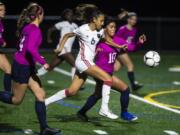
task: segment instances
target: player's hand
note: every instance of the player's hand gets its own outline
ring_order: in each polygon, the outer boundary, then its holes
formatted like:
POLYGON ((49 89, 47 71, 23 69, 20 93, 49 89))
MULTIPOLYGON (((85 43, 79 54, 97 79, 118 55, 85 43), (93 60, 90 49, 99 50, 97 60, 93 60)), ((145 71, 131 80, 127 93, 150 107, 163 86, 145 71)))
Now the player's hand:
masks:
POLYGON ((122 45, 121 48, 122 49, 125 51, 127 50, 127 45, 125 44, 126 45, 122 45))
POLYGON ((147 41, 146 35, 144 34, 139 37, 139 42, 142 44, 147 41))
POLYGON ((5 41, 2 46, 2 47, 6 47, 7 45, 7 43, 5 41))
POLYGON ((56 49, 53 51, 57 54, 61 53, 62 49, 56 49))
POLYGON ((49 63, 48 65, 47 63, 43 65, 44 69, 48 70, 49 68, 49 63))

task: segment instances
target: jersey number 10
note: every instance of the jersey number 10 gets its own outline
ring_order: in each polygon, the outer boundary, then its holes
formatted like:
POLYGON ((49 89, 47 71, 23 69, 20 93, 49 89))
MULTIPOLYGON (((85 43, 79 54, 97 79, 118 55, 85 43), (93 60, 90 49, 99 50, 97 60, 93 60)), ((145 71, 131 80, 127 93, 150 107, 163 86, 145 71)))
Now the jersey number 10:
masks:
POLYGON ((109 59, 108 63, 111 64, 115 62, 116 57, 116 53, 109 53, 109 59))

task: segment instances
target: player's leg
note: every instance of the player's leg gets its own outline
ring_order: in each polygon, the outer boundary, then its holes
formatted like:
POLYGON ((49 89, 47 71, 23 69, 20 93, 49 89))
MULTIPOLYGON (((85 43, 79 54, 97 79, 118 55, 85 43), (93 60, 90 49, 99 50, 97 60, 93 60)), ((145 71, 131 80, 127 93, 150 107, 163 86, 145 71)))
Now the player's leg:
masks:
POLYGON ((37 75, 40 76, 42 76, 46 74, 46 73, 51 71, 57 66, 61 63, 62 63, 64 59, 62 57, 55 54, 55 55, 51 61, 49 65, 49 67, 48 71, 43 68, 45 67, 41 67, 38 71, 37 75))
POLYGON ((61 90, 55 94, 45 100, 46 106, 47 106, 52 103, 56 102, 67 97, 71 96, 76 95, 76 94, 81 87, 84 83, 87 77, 87 75, 83 73, 81 74, 77 72, 76 72, 72 82, 69 88, 62 90, 61 90))
POLYGON ((117 60, 116 59, 114 66, 114 70, 115 72, 120 70, 122 66, 121 62, 117 60))
POLYGON ((109 105, 110 91, 112 83, 112 79, 111 76, 97 66, 95 65, 91 66, 84 72, 91 76, 101 80, 103 81, 102 92, 102 101, 101 108, 99 114, 103 116, 107 117, 111 119, 117 119, 118 117, 118 116, 112 113, 109 108, 108 103, 109 105))
POLYGON ((0 92, 0 100, 5 103, 17 105, 21 104, 21 102, 22 102, 26 91, 27 85, 28 84, 22 84, 15 82, 13 82, 12 89, 13 93, 9 92, 10 91, 6 91, 0 92))
POLYGON ((34 75, 29 79, 28 86, 32 91, 34 95, 36 98, 35 105, 35 109, 37 116, 37 117, 39 121, 41 133, 39 134, 44 135, 48 134, 47 133, 51 134, 55 134, 59 132, 59 130, 51 128, 49 128, 46 120, 46 111, 45 100, 44 102, 45 98, 45 92, 41 85, 41 82, 39 78, 37 77, 39 76, 34 75))
POLYGON ((111 77, 113 78, 113 81, 112 88, 120 92, 121 94, 120 98, 121 112, 121 118, 125 120, 132 121, 137 120, 137 117, 134 115, 128 112, 129 100, 130 89, 129 88, 127 84, 120 79, 115 76, 111 77))
POLYGON ((76 69, 75 66, 75 59, 72 53, 67 53, 63 55, 62 56, 67 63, 68 61, 68 65, 69 63, 72 67, 71 69, 72 79, 73 79, 76 69))
POLYGON ((134 66, 132 61, 128 54, 126 53, 124 53, 118 56, 118 60, 124 64, 122 65, 125 65, 127 67, 128 71, 128 77, 130 81, 132 89, 134 90, 138 90, 138 89, 142 88, 142 85, 137 83, 135 80, 134 70, 134 66))
POLYGON ((83 106, 77 113, 77 117, 82 120, 84 121, 88 121, 88 116, 86 115, 87 111, 88 111, 96 104, 99 99, 101 99, 102 95, 102 89, 103 81, 97 80, 96 78, 96 83, 95 90, 94 94, 93 94, 88 98, 86 102, 83 106))
POLYGON ((11 66, 6 56, 4 55, 6 54, 1 54, 0 52, 0 69, 4 71, 5 75, 4 73, 4 82, 3 80, 4 84, 4 89, 7 91, 11 91, 11 85, 12 87, 11 82, 11 66))

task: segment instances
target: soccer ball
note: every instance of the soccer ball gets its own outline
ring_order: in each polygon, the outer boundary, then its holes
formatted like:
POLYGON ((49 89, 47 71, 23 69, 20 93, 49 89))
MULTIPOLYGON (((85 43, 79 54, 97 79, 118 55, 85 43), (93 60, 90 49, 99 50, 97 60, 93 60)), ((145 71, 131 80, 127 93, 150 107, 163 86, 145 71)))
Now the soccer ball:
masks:
POLYGON ((144 62, 147 66, 151 67, 155 67, 159 65, 160 61, 160 55, 155 51, 148 51, 144 56, 144 62))

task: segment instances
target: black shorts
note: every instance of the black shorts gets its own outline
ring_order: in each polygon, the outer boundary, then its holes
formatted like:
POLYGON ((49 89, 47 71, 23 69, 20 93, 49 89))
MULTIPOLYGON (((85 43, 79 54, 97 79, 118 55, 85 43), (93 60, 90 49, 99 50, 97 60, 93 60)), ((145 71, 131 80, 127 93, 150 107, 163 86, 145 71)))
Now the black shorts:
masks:
POLYGON ((12 67, 12 79, 16 82, 20 83, 21 84, 27 84, 31 76, 35 75, 37 72, 35 66, 24 65, 20 64, 16 61, 14 59, 12 67))

